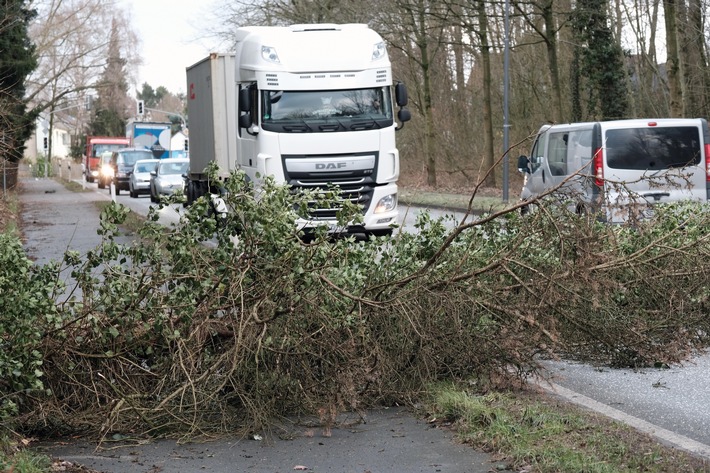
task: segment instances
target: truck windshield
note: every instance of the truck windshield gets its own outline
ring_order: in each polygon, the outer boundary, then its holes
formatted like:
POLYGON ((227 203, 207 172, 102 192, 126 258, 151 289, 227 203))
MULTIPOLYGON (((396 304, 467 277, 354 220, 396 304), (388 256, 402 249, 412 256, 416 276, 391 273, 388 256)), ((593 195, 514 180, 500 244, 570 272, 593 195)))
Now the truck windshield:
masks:
POLYGON ((126 144, 95 144, 92 148, 94 157, 98 157, 107 151, 110 152, 126 147, 126 144))
POLYGON ((387 127, 393 124, 392 102, 388 86, 364 89, 312 91, 262 91, 262 126, 265 130, 281 132, 316 132, 339 131, 354 131, 387 127))

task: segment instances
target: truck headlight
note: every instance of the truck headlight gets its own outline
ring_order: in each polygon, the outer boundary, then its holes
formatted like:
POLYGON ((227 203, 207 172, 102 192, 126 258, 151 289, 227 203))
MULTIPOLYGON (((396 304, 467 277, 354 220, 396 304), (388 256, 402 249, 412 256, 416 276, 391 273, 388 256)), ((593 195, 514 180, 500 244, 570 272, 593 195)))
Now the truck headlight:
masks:
POLYGON ((391 194, 384 197, 380 199, 375 208, 374 213, 376 214, 383 213, 395 210, 397 205, 397 193, 391 194))

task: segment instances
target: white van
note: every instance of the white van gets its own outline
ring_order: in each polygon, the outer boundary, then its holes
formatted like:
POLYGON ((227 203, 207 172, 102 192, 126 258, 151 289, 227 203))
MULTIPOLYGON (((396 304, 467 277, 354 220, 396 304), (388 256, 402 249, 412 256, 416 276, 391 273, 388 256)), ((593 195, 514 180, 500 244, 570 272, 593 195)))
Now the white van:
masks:
POLYGON ((572 210, 581 213, 599 213, 600 219, 610 222, 620 222, 649 215, 652 204, 690 199, 707 202, 710 197, 710 135, 706 119, 635 119, 612 121, 548 125, 540 127, 529 157, 523 156, 518 157, 518 169, 526 175, 520 199, 530 200, 554 189, 553 194, 572 210))

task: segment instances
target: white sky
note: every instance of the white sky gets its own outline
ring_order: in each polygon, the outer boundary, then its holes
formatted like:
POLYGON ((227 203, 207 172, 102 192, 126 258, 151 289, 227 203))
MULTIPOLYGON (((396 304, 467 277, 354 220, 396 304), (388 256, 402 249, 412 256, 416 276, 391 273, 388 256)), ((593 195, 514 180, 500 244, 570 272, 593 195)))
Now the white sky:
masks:
POLYGON ((129 12, 134 29, 140 40, 140 55, 143 59, 143 64, 138 71, 137 84, 138 90, 146 82, 154 88, 164 85, 171 93, 186 92, 185 69, 214 51, 223 52, 216 48, 216 41, 205 38, 207 34, 206 26, 213 16, 214 6, 218 0, 121 0, 129 12))

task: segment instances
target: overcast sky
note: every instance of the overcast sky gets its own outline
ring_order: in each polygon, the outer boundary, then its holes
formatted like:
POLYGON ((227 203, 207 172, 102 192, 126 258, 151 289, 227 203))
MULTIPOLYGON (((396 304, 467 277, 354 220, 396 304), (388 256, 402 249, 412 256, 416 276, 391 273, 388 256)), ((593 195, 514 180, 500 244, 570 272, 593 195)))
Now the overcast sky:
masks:
POLYGON ((144 62, 138 73, 138 89, 145 81, 154 88, 163 85, 172 93, 186 92, 185 69, 217 49, 215 40, 203 39, 206 35, 206 24, 212 16, 216 0, 121 0, 127 7, 136 32, 141 40, 140 53, 144 62))

